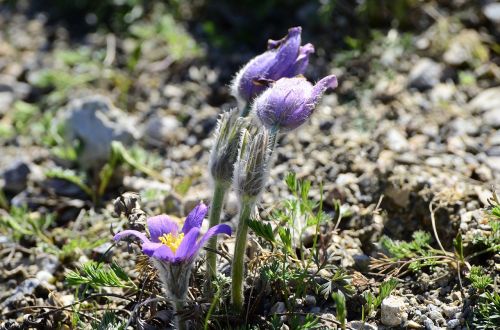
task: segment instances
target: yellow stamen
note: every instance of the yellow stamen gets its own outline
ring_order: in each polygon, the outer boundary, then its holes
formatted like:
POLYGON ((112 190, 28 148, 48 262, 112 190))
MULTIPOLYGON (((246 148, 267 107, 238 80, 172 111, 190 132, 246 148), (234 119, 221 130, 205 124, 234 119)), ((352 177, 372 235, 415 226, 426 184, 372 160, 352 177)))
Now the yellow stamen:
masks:
POLYGON ((164 234, 163 236, 159 237, 159 241, 163 244, 167 246, 175 253, 184 237, 184 233, 181 233, 177 235, 174 235, 170 233, 168 234, 164 234))

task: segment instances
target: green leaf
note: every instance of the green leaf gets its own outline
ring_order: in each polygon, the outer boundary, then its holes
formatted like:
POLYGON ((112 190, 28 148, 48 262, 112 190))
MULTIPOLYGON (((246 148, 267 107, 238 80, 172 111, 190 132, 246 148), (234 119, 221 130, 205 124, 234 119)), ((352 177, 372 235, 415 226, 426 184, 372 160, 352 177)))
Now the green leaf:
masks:
POLYGON ((336 310, 337 314, 336 317, 339 321, 341 324, 342 329, 346 329, 346 324, 347 314, 346 303, 344 294, 340 290, 335 293, 331 294, 336 304, 336 310))
POLYGON ((71 286, 78 286, 83 284, 87 284, 94 288, 107 287, 132 288, 136 288, 135 284, 130 279, 123 269, 115 263, 107 265, 93 261, 90 261, 81 265, 79 270, 75 271, 71 271, 66 274, 66 281, 71 286))
POLYGON ((248 218, 247 223, 251 230, 252 229, 255 234, 260 237, 271 243, 275 243, 275 239, 272 227, 269 223, 265 223, 261 221, 253 219, 249 219, 248 218))
POLYGON ((292 251, 292 238, 290 230, 288 227, 279 227, 278 229, 278 233, 283 244, 288 253, 291 253, 292 251))

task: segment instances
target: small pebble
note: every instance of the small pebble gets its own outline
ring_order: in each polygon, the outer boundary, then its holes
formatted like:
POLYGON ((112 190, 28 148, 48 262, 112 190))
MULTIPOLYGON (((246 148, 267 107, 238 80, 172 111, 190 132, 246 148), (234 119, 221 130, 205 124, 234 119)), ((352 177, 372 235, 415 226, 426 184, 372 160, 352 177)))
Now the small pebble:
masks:
POLYGON ((447 329, 454 329, 460 325, 460 320, 456 319, 452 319, 447 322, 447 329))
POLYGON ((420 329, 423 327, 420 324, 412 320, 410 320, 409 322, 408 320, 407 326, 408 328, 415 329, 420 329))
POLYGON ((460 307, 456 306, 443 306, 442 310, 443 314, 447 316, 449 318, 453 316, 455 314, 460 310, 460 307))
POLYGON ((310 307, 315 306, 316 306, 316 297, 312 295, 306 295, 305 298, 305 305, 310 307))
POLYGON ((428 313, 428 317, 434 321, 438 320, 439 319, 443 318, 441 313, 435 310, 433 310, 428 313))
POLYGON ((286 311, 286 307, 284 302, 278 302, 274 304, 270 310, 270 313, 273 314, 281 314, 285 312, 286 311))
POLYGON ((382 301, 381 308, 381 321, 384 325, 391 326, 395 326, 399 325, 406 320, 407 316, 405 303, 403 297, 389 296, 382 301))

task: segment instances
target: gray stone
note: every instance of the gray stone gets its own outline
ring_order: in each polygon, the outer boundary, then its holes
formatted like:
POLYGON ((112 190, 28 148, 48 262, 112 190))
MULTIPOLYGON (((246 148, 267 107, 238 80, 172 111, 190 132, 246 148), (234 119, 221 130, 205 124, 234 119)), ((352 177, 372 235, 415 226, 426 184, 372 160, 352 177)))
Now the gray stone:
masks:
POLYGON ((438 311, 436 310, 431 310, 428 314, 428 316, 431 320, 436 321, 437 321, 437 320, 442 318, 442 314, 438 311))
POLYGON ((486 149, 486 154, 491 157, 500 157, 500 146, 494 146, 490 148, 489 147, 487 151, 486 149))
POLYGON ((428 58, 422 58, 416 63, 410 72, 408 80, 408 87, 414 87, 421 90, 425 90, 431 88, 439 83, 443 70, 443 66, 439 64, 428 58))
POLYGON ((376 330, 379 328, 375 325, 371 324, 367 322, 359 321, 351 321, 346 324, 350 327, 349 328, 357 330, 376 330))
POLYGON ((423 323, 426 330, 439 330, 439 327, 435 326, 432 320, 428 318, 424 320, 423 323))
POLYGON ((316 302, 316 297, 313 295, 306 295, 305 298, 305 305, 310 307, 315 306, 316 306, 317 300, 316 302))
POLYGON ((22 161, 18 161, 4 171, 2 176, 3 180, 3 190, 13 193, 18 193, 22 191, 26 188, 29 174, 30 174, 30 168, 27 163, 22 161))
POLYGON ((491 22, 496 24, 500 24, 500 3, 490 3, 483 7, 483 13, 491 22))
POLYGON ((354 254, 353 257, 356 269, 360 270, 361 271, 368 271, 369 269, 370 261, 371 261, 370 257, 365 254, 354 254))
POLYGON ((27 279, 20 283, 14 291, 11 296, 1 303, 1 306, 4 307, 9 306, 10 304, 23 298, 24 295, 29 295, 33 294, 35 289, 41 284, 40 280, 36 278, 29 278, 31 279, 27 279))
POLYGON ((403 298, 395 296, 389 296, 382 301, 381 308, 381 321, 384 325, 391 326, 398 326, 407 319, 406 306, 403 298))
POLYGON ((429 312, 430 311, 438 311, 440 310, 436 305, 432 304, 428 304, 427 308, 429 312))
POLYGON ((271 307, 270 312, 272 314, 282 314, 286 311, 286 307, 284 302, 277 302, 271 307))
POLYGON ((134 129, 129 115, 114 107, 109 99, 103 96, 96 95, 77 99, 71 102, 67 108, 64 115, 65 121, 65 129, 66 137, 71 144, 76 140, 81 142, 82 146, 82 150, 79 156, 79 162, 82 167, 87 168, 99 168, 109 159, 112 141, 119 141, 126 144, 131 143, 134 139, 134 129))
POLYGON ((456 319, 452 319, 447 322, 447 329, 454 329, 460 326, 460 320, 456 319))

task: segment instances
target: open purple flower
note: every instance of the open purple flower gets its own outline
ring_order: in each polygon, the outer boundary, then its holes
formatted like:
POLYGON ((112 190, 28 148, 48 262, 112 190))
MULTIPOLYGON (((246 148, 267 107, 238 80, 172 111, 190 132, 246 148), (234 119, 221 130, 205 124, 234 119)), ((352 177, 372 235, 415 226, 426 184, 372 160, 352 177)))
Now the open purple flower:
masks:
POLYGON ((267 128, 276 130, 289 131, 298 127, 308 120, 325 91, 337 87, 337 79, 334 75, 330 75, 317 82, 314 86, 303 77, 287 78, 283 78, 277 81, 256 99, 253 106, 254 110, 261 121, 267 128))
POLYGON ((135 230, 126 230, 118 233, 113 237, 117 241, 129 236, 134 236, 142 241, 142 249, 145 254, 155 259, 166 262, 175 264, 182 263, 189 263, 196 257, 200 250, 209 239, 215 235, 224 233, 230 235, 232 230, 227 224, 220 224, 211 228, 199 239, 202 222, 207 213, 208 209, 205 204, 200 203, 189 213, 181 230, 179 231, 177 224, 166 215, 160 215, 152 217, 147 220, 147 225, 150 235, 150 239, 147 238, 145 234, 135 230))
POLYGON ((259 81, 275 81, 283 77, 293 77, 304 73, 307 67, 309 54, 314 53, 314 46, 309 43, 301 47, 301 27, 293 27, 288 30, 287 36, 280 40, 268 40, 268 50, 249 61, 238 73, 232 83, 232 92, 234 96, 248 102, 252 101, 255 97, 267 88, 266 84, 259 83, 259 81))
POLYGON ((231 235, 231 228, 225 224, 220 224, 212 227, 200 238, 200 228, 208 210, 206 204, 200 203, 189 213, 180 232, 177 224, 166 215, 153 216, 146 221, 150 236, 149 240, 145 234, 135 230, 126 230, 116 234, 114 238, 117 241, 132 235, 142 241, 142 251, 150 257, 153 264, 158 271, 159 277, 165 288, 167 297, 171 302, 175 312, 176 329, 187 329, 186 324, 177 313, 184 308, 189 286, 189 281, 193 262, 200 250, 209 239, 215 235, 223 233, 231 235))

